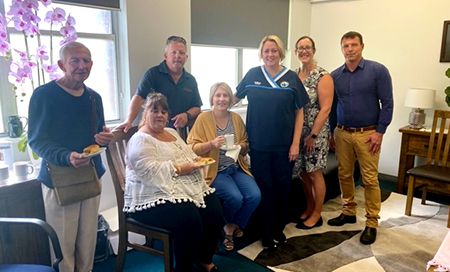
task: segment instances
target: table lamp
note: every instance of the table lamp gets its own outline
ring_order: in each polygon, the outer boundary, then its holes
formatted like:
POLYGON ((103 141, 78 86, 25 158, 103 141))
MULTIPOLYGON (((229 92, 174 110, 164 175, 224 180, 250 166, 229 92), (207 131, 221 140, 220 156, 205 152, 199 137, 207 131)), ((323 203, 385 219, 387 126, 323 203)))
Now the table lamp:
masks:
POLYGON ((434 107, 435 95, 435 90, 419 88, 408 88, 405 101, 405 106, 413 108, 409 116, 409 122, 410 128, 416 129, 420 129, 424 127, 426 115, 423 109, 432 108, 434 107))

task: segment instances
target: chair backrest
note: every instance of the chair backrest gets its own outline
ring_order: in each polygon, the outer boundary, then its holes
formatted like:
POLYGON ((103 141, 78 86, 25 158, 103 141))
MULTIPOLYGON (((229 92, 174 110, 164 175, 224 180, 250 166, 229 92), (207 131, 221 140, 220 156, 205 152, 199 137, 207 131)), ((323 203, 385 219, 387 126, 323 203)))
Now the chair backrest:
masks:
POLYGON ((434 114, 433 121, 430 138, 426 164, 431 164, 445 166, 449 166, 448 157, 449 153, 450 141, 450 111, 435 110, 434 114))
POLYGON ((122 212, 124 204, 123 196, 125 184, 125 157, 127 145, 128 141, 131 137, 137 130, 136 126, 129 129, 126 133, 120 130, 113 131, 114 136, 107 148, 106 153, 108 164, 114 187, 116 195, 117 204, 119 213, 119 225, 125 221, 125 213, 122 212))
POLYGON ((43 271, 59 271, 59 263, 62 261, 63 257, 60 245, 57 234, 51 226, 46 222, 40 219, 36 218, 16 218, 0 217, 0 226, 4 234, 8 235, 7 228, 16 228, 16 225, 29 225, 36 226, 43 230, 48 236, 52 245, 54 253, 55 258, 52 263, 52 268, 46 266, 40 265, 34 265, 26 264, 22 267, 21 265, 17 264, 0 264, 0 271, 36 271, 34 272, 43 271), (6 228, 3 227, 6 226, 6 228))

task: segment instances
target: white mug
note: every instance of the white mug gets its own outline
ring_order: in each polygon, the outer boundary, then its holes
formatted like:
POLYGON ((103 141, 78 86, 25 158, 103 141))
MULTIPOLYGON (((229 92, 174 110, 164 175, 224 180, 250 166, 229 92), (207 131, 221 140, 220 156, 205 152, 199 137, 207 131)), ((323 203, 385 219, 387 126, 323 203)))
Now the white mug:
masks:
POLYGON ((224 135, 225 139, 225 142, 226 148, 232 148, 234 145, 234 134, 226 134, 224 135))
POLYGON ((3 181, 8 179, 9 177, 9 168, 7 164, 0 164, 0 181, 3 181))
POLYGON ((30 162, 24 161, 20 161, 18 162, 14 162, 13 164, 13 168, 16 176, 19 177, 24 177, 34 172, 34 168, 32 164, 30 162))
POLYGON ((12 169, 13 164, 13 160, 12 145, 11 141, 6 141, 0 140, 0 161, 3 161, 8 165, 9 169, 12 169))

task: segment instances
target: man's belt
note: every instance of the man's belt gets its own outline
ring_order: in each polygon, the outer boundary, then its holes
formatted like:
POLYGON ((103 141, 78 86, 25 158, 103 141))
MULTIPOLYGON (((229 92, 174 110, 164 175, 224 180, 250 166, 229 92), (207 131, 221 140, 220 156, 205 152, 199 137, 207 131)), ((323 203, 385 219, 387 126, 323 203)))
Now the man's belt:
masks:
POLYGON ((337 124, 337 128, 350 132, 361 132, 370 130, 374 130, 378 127, 376 125, 361 127, 347 127, 340 124, 337 124))

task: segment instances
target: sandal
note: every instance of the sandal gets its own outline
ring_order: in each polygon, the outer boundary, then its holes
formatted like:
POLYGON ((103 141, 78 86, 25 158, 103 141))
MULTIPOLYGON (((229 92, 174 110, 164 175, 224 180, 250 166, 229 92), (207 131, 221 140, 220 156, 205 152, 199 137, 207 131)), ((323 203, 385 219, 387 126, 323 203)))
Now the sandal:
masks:
POLYGON ((244 234, 243 230, 238 226, 234 231, 233 234, 234 237, 239 238, 243 236, 244 234))
POLYGON ((226 235, 225 233, 224 238, 223 243, 222 243, 225 250, 227 251, 231 251, 235 248, 234 247, 233 235, 226 235))

